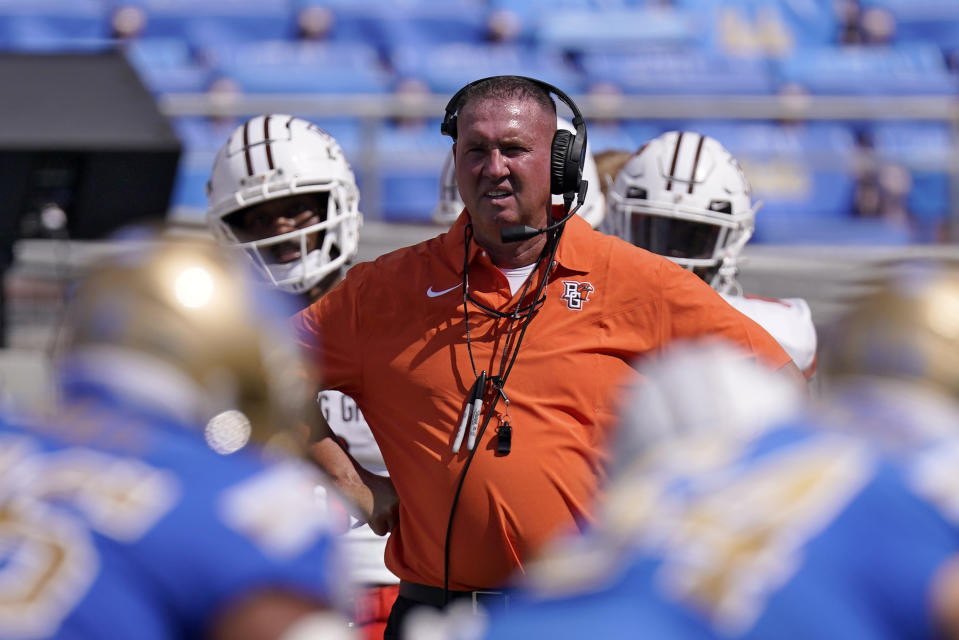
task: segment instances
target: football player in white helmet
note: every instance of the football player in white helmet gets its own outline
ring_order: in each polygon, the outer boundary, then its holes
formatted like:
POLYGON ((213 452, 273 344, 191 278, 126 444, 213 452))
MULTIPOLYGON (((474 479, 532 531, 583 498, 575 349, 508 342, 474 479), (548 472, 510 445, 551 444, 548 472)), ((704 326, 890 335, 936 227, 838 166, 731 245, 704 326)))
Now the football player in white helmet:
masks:
POLYGON ((770 300, 745 296, 737 279, 740 253, 753 233, 755 216, 760 205, 752 202, 750 186, 738 161, 714 138, 693 131, 669 131, 648 142, 632 155, 618 172, 608 195, 607 231, 641 247, 664 256, 699 275, 735 307, 758 323, 777 339, 809 379, 815 371, 817 338, 808 303, 800 298, 770 300))
POLYGON ((288 115, 272 114, 254 117, 235 129, 217 155, 207 187, 208 202, 207 223, 220 243, 245 250, 273 285, 290 293, 307 294, 325 278, 335 279, 356 255, 361 216, 358 210, 359 194, 353 172, 340 146, 332 136, 314 124, 288 115))
MULTIPOLYGON (((207 215, 208 226, 223 245, 245 250, 274 287, 303 296, 303 307, 317 300, 338 283, 357 251, 361 217, 358 211, 359 193, 352 170, 339 144, 331 135, 308 121, 287 115, 270 114, 255 117, 235 129, 217 155, 208 185, 209 209, 207 215)), ((356 581, 368 587, 357 601, 355 623, 368 638, 381 637, 398 585, 398 579, 384 566, 385 537, 376 536, 368 525, 351 529, 346 538, 356 581)), ((386 476, 385 463, 366 422, 352 399, 335 390, 324 390, 318 396, 319 409, 344 448, 368 470, 386 476)))
MULTIPOLYGON (((438 202, 431 217, 435 223, 448 226, 454 222, 463 210, 464 204, 460 196, 456 180, 452 148, 447 155, 441 171, 438 202)), ((606 215, 606 199, 602 190, 596 163, 588 139, 586 158, 583 170, 583 179, 589 182, 589 186, 584 203, 577 213, 595 229, 599 228, 606 215)), ((557 127, 576 133, 572 123, 557 116, 557 127)), ((553 200, 554 204, 563 204, 563 195, 554 195, 553 200)))

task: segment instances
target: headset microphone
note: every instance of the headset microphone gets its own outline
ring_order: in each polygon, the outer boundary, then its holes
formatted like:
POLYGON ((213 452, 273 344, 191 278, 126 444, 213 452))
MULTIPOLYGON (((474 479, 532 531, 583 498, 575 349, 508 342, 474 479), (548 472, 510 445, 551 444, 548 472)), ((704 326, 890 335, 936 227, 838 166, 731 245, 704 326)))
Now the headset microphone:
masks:
POLYGON ((546 233, 562 227, 581 207, 585 199, 585 195, 589 181, 581 181, 580 191, 577 197, 577 205, 568 211, 568 213, 561 219, 543 228, 536 228, 525 225, 521 225, 506 227, 501 230, 501 242, 506 243, 511 243, 524 241, 542 233, 546 233))

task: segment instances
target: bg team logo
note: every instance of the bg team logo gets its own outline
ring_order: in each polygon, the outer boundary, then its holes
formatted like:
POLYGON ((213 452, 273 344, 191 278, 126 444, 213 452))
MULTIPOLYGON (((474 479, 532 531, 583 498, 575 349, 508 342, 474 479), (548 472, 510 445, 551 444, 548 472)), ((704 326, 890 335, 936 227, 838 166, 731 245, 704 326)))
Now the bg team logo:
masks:
POLYGON ((569 309, 574 310, 581 310, 585 302, 589 301, 589 296, 595 289, 592 284, 588 282, 570 281, 563 280, 564 292, 561 298, 566 301, 569 309))

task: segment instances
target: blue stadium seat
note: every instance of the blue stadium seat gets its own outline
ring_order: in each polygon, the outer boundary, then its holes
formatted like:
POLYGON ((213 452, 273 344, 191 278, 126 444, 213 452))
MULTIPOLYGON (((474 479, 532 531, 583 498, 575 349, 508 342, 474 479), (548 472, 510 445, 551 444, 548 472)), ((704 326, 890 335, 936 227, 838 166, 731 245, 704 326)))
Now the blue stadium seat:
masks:
POLYGON ((245 93, 381 93, 390 90, 392 77, 380 64, 376 51, 371 47, 361 44, 297 42, 293 41, 264 41, 230 46, 210 48, 205 51, 217 75, 234 79, 245 93))
POLYGON ((334 21, 328 38, 341 42, 365 42, 387 52, 395 47, 407 45, 428 46, 438 44, 458 42, 482 42, 485 36, 486 26, 486 8, 480 3, 468 0, 448 0, 444 2, 419 0, 396 0, 387 7, 379 0, 329 1, 301 1, 296 3, 296 9, 312 5, 324 6, 331 11, 334 21))
POLYGON ((879 8, 889 11, 896 23, 894 38, 897 43, 918 42, 933 43, 944 49, 959 49, 959 3, 954 0, 860 0, 862 9, 879 8))
POLYGON ((942 123, 918 122, 876 123, 872 133, 874 148, 880 160, 902 165, 910 172, 912 183, 907 202, 909 211, 913 215, 922 238, 929 240, 940 225, 946 222, 950 214, 950 176, 948 170, 952 163, 953 143, 949 125, 942 123))
POLYGON ((596 3, 592 0, 488 0, 488 4, 491 10, 508 10, 513 12, 522 19, 535 22, 543 15, 552 11, 583 10, 596 9, 596 3))
POLYGON ((595 154, 605 150, 623 150, 629 152, 634 151, 647 138, 635 138, 633 130, 617 122, 591 121, 587 118, 587 131, 588 141, 593 153, 595 154))
MULTIPOLYGON (((225 142, 232 131, 243 122, 243 118, 225 118, 215 119, 199 116, 183 116, 170 119, 172 126, 182 145, 185 152, 216 152, 225 142)), ((211 164, 207 168, 208 173, 212 166, 212 157, 211 164)))
POLYGON ((636 151, 644 143, 668 131, 674 130, 678 130, 687 128, 687 122, 678 120, 674 121, 652 120, 624 120, 623 127, 628 133, 631 139, 635 141, 636 147, 630 151, 636 151))
POLYGON ((581 63, 586 76, 591 83, 601 82, 613 84, 628 94, 701 95, 745 95, 772 94, 774 87, 768 68, 764 61, 757 59, 739 59, 725 58, 699 51, 655 51, 632 55, 617 53, 589 53, 582 56, 581 63))
POLYGON ((208 67, 195 61, 191 50, 185 40, 173 38, 139 38, 123 43, 126 56, 145 84, 155 94, 186 92, 203 92, 208 88, 211 78, 211 72, 208 67))
POLYGON ((0 50, 60 50, 103 46, 110 36, 109 14, 103 2, 95 0, 0 0, 0 50))
POLYGON ((543 11, 532 34, 535 44, 544 48, 574 53, 593 52, 613 52, 617 51, 634 52, 643 48, 689 48, 695 45, 703 27, 695 14, 681 12, 667 8, 626 8, 622 9, 599 10, 593 9, 543 11))
POLYGON ((171 197, 170 210, 187 210, 177 218, 188 217, 190 222, 203 223, 207 202, 205 188, 215 156, 215 150, 199 150, 191 151, 185 150, 180 159, 171 197))
POLYGON ((794 220, 817 221, 826 218, 845 218, 851 210, 856 182, 855 161, 856 146, 852 132, 843 125, 831 123, 808 123, 791 127, 784 127, 768 122, 743 123, 712 121, 686 123, 686 128, 715 137, 740 161, 753 189, 753 199, 764 203, 757 217, 777 219, 781 216, 794 220))
POLYGON ((726 56, 751 56, 775 58, 790 54, 798 48, 835 44, 839 27, 833 0, 727 0, 720 2, 713 0, 676 0, 675 6, 678 10, 695 14, 705 22, 700 42, 709 51, 726 56))
POLYGON ((377 152, 380 163, 382 214, 384 220, 396 222, 430 222, 433 209, 436 205, 441 167, 451 145, 449 138, 439 135, 439 121, 430 120, 420 126, 405 127, 387 126, 381 131, 377 152))
POLYGON ((759 211, 756 218, 756 229, 753 242, 767 244, 812 245, 896 246, 912 244, 915 240, 912 228, 882 220, 855 218, 849 215, 845 216, 818 218, 812 221, 798 216, 759 211))
POLYGON ((146 23, 142 36, 147 37, 169 37, 184 38, 194 47, 257 40, 292 38, 295 34, 294 19, 290 0, 116 0, 116 6, 134 6, 142 8, 146 14, 146 23))
POLYGON ((537 32, 540 20, 553 12, 576 11, 588 11, 596 8, 595 0, 488 0, 487 4, 489 12, 488 19, 509 26, 511 33, 507 42, 530 45, 535 45, 537 32))
POLYGON ((813 122, 784 126, 769 122, 745 122, 702 121, 688 123, 686 127, 715 137, 740 161, 753 189, 753 201, 763 203, 757 214, 753 242, 766 244, 901 245, 916 241, 914 229, 907 225, 878 220, 856 218, 852 212, 857 181, 856 162, 857 147, 851 128, 837 123, 813 122))
POLYGON ((576 93, 584 89, 584 77, 557 53, 531 49, 518 45, 498 45, 461 43, 429 47, 418 45, 401 47, 393 51, 392 62, 397 77, 409 77, 418 78, 426 82, 432 91, 441 94, 451 94, 469 82, 483 77, 502 74, 511 74, 531 76, 550 83, 570 94, 576 93))
POLYGON ((959 93, 959 80, 948 72, 940 48, 930 44, 910 44, 891 47, 825 47, 798 51, 795 55, 778 63, 778 74, 781 82, 800 85, 812 94, 835 95, 915 95, 919 94, 952 95, 959 93))

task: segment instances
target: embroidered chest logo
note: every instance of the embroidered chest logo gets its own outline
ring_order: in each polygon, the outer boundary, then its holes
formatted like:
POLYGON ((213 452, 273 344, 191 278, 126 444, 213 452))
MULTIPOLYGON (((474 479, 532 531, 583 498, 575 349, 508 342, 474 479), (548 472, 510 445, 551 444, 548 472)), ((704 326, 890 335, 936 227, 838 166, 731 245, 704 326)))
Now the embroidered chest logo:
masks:
POLYGON ((568 281, 562 281, 564 288, 564 292, 561 298, 566 301, 568 308, 572 310, 582 310, 584 303, 589 301, 590 294, 596 290, 590 282, 568 281))

